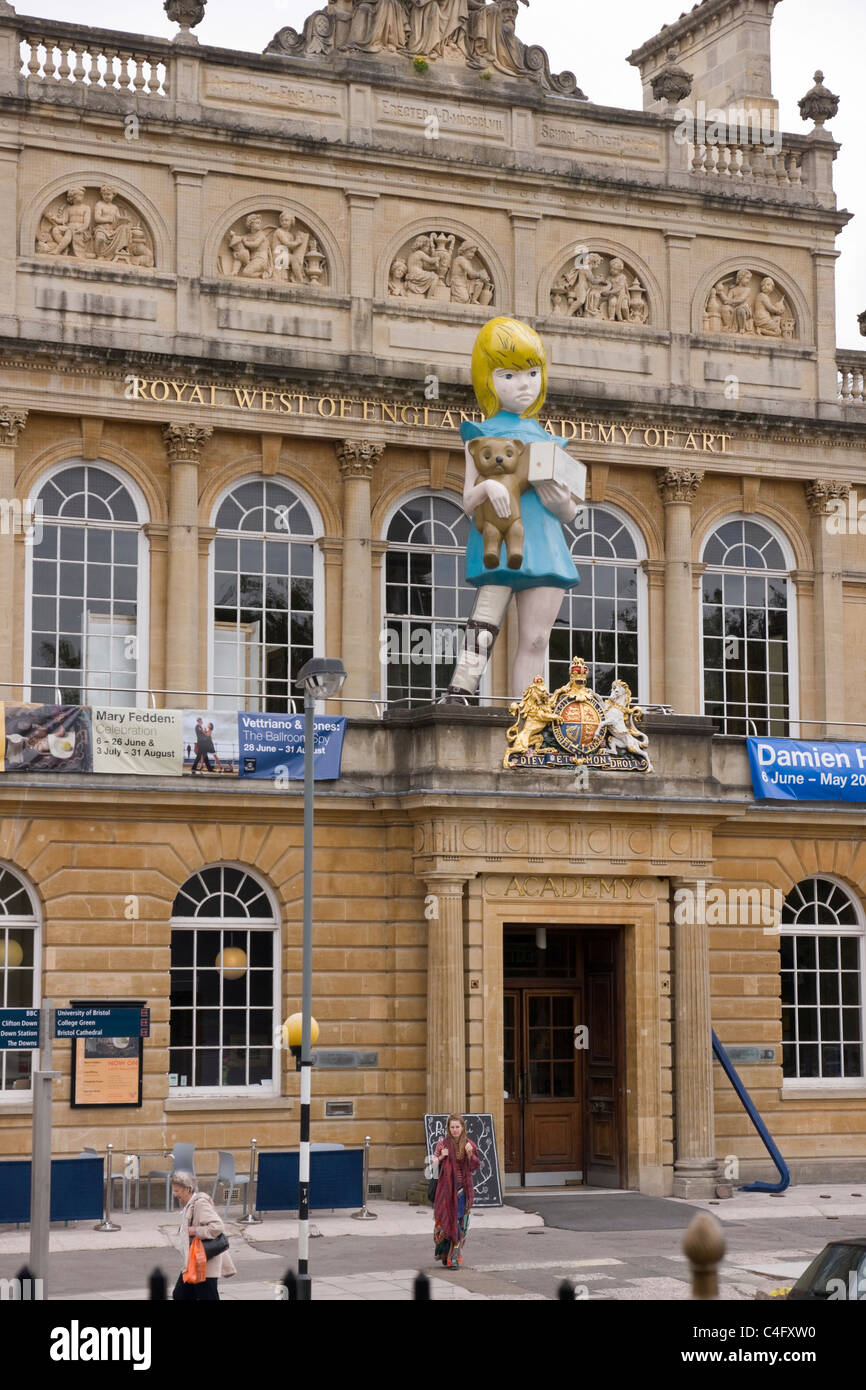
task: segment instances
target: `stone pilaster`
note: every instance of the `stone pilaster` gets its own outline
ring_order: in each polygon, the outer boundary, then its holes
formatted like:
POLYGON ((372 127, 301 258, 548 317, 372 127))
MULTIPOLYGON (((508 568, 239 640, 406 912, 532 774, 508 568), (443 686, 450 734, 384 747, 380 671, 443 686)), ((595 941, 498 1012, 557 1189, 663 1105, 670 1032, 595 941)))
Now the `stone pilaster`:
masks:
POLYGON ((828 727, 817 730, 818 735, 837 738, 845 736, 841 724, 845 717, 844 682, 839 678, 845 667, 845 648, 842 581, 842 534, 847 521, 849 484, 834 480, 816 480, 806 485, 806 496, 811 518, 811 539, 814 561, 814 603, 813 634, 815 709, 817 718, 828 722, 828 727))
POLYGON ((466 1108, 465 1001, 463 959, 463 908, 464 878, 442 878, 427 879, 428 900, 425 914, 428 930, 427 972, 427 1113, 460 1112, 466 1108))
POLYGON ((691 321, 690 297, 691 293, 690 257, 695 235, 677 230, 665 232, 668 267, 670 327, 671 338, 670 357, 670 379, 672 386, 688 387, 690 380, 691 321))
POLYGON ((13 631, 15 614, 21 604, 15 602, 15 535, 26 527, 30 515, 25 515, 23 502, 19 502, 20 511, 16 508, 15 473, 15 452, 18 440, 28 418, 28 412, 0 403, 0 533, 0 651, 0 700, 10 700, 15 692, 9 688, 14 679, 13 662, 13 631))
POLYGON ((343 520, 342 633, 341 654, 347 673, 343 694, 346 698, 367 699, 379 687, 378 672, 374 681, 370 662, 369 625, 372 608, 371 496, 371 481, 374 466, 381 461, 385 445, 351 439, 337 442, 335 447, 343 481, 343 520))
POLYGON ((816 308, 815 337, 817 351, 818 399, 835 406, 838 400, 836 320, 836 261, 841 253, 832 246, 812 250, 814 273, 814 301, 816 308))
POLYGON ((704 472, 697 470, 676 467, 659 470, 657 480, 665 512, 665 579, 664 614, 665 689, 663 699, 678 713, 694 713, 699 707, 699 678, 698 645, 696 641, 696 614, 691 581, 691 540, 692 524, 691 509, 704 472))
POLYGON ((693 912, 682 912, 682 904, 672 901, 671 912, 674 953, 674 1042, 675 1148, 673 1195, 682 1198, 705 1198, 713 1196, 717 1177, 715 1151, 708 929, 702 892, 697 881, 671 879, 671 892, 682 889, 692 894, 693 912), (689 917, 687 921, 677 921, 677 917, 689 917))
POLYGON ((184 706, 195 704, 203 687, 198 662, 200 617, 199 610, 198 516, 198 468, 204 443, 212 434, 212 428, 182 423, 168 423, 163 428, 163 437, 170 464, 170 488, 165 626, 166 702, 184 706))
MULTIPOLYGON (((202 194, 204 175, 201 171, 177 167, 171 169, 175 184, 176 226, 176 258, 177 290, 176 299, 177 333, 184 337, 197 337, 201 332, 201 298, 200 289, 201 267, 202 194)), ((205 275, 216 275, 215 268, 205 268, 205 275)))
POLYGON ((373 322, 372 305, 374 289, 373 279, 374 213, 379 194, 362 191, 346 191, 346 197, 349 208, 350 232, 350 256, 349 273, 352 304, 352 350, 353 354, 368 355, 373 351, 373 322))
MULTIPOLYGON (((513 243, 513 304, 515 317, 522 319, 534 317, 539 311, 537 304, 537 231, 540 215, 522 212, 511 212, 513 243)), ((549 312, 549 306, 541 306, 540 312, 544 315, 549 312)))

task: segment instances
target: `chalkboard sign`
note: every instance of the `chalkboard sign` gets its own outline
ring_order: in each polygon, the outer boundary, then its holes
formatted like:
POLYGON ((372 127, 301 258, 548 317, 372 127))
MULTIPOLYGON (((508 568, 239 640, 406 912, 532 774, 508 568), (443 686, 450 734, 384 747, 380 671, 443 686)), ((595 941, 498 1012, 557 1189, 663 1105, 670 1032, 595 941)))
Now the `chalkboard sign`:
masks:
MULTIPOLYGON (((476 1147, 482 1166, 473 1176, 474 1202, 476 1207, 501 1207, 503 1203, 499 1168, 492 1114, 465 1114, 463 1117, 468 1137, 476 1147)), ((432 1155, 439 1140, 445 1136, 448 1114, 424 1114, 426 1143, 428 1156, 432 1155)))

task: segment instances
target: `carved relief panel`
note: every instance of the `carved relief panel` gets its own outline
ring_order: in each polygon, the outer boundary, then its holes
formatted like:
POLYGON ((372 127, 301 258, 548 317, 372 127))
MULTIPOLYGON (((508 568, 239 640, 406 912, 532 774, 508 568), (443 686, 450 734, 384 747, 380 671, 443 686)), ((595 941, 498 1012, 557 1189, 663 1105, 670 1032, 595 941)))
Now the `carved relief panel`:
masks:
POLYGON ((772 277, 743 267, 733 275, 726 276, 714 284, 707 297, 703 313, 703 332, 793 340, 798 338, 796 318, 793 308, 772 277))
POLYGON ((125 199, 118 196, 115 188, 107 183, 97 187, 73 186, 48 206, 40 219, 36 236, 36 254, 80 260, 109 262, 115 265, 153 268, 155 264, 153 237, 135 208, 125 199))
POLYGON ((597 321, 640 325, 649 323, 650 313, 646 290, 633 268, 619 256, 596 251, 580 251, 563 268, 552 284, 550 296, 550 313, 562 317, 591 319, 597 321))
POLYGON ((495 291, 493 278, 490 268, 481 255, 477 244, 470 239, 459 240, 457 236, 443 231, 433 231, 415 236, 401 248, 389 269, 388 296, 414 301, 426 300, 488 306, 494 303, 495 291))
POLYGON ((327 287, 330 283, 328 262, 311 229, 290 212, 265 211, 251 213, 238 219, 226 233, 218 253, 218 269, 223 276, 269 281, 290 285, 305 285, 311 287, 327 287))

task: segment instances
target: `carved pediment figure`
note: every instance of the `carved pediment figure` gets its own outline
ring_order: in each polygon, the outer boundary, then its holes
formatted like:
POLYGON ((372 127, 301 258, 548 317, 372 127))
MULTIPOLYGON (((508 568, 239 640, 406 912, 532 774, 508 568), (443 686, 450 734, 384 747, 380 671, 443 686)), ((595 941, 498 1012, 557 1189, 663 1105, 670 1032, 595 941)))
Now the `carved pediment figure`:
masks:
POLYGON ((581 252, 555 279, 551 289, 551 312, 559 316, 629 324, 646 324, 649 319, 649 307, 644 288, 635 272, 619 256, 608 256, 598 252, 581 252))
POLYGON ((309 228, 301 224, 292 212, 282 212, 250 213, 236 222, 226 234, 218 255, 219 270, 223 275, 249 279, 268 280, 282 284, 321 285, 327 275, 327 261, 309 228))
POLYGON ((727 277, 715 283, 708 295, 703 315, 703 328, 705 332, 793 340, 796 336, 796 319, 792 308, 786 297, 778 290, 775 280, 769 276, 760 276, 747 268, 741 268, 733 278, 727 277))
POLYGON ((126 199, 119 199, 115 187, 106 183, 98 188, 70 187, 62 198, 56 200, 48 207, 40 220, 36 237, 37 254, 91 261, 104 261, 118 266, 131 265, 153 268, 155 261, 152 237, 136 211, 126 199))
POLYGON ((520 3, 528 5, 530 0, 429 0, 332 0, 307 18, 300 32, 288 26, 277 33, 264 52, 309 58, 341 52, 375 55, 384 52, 493 69, 512 76, 531 77, 546 90, 586 100, 572 73, 552 74, 545 49, 523 44, 514 31, 520 3))
POLYGON ((482 261, 477 244, 469 238, 457 245, 457 236, 441 231, 417 235, 402 248, 392 263, 389 273, 388 294, 393 297, 482 305, 486 306, 492 303, 494 295, 494 283, 489 267, 482 261))
POLYGON ((347 46, 373 53, 385 50, 396 52, 405 50, 408 28, 408 21, 402 0, 356 0, 348 35, 347 46))
POLYGON ((411 8, 408 44, 409 52, 413 55, 436 57, 441 50, 443 39, 443 22, 444 18, 440 5, 440 0, 409 0, 411 8))

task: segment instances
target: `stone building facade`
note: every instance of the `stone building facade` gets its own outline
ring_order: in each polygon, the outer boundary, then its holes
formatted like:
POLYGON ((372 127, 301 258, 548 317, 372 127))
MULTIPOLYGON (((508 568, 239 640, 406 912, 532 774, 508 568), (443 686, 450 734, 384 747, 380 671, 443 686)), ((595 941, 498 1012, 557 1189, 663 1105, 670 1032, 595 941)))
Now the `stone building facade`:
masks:
MULTIPOLYGON (((685 1195, 708 1192, 733 1156, 743 1177, 770 1172, 761 1143, 710 1053, 710 1031, 747 1053, 741 1072, 795 1176, 866 1172, 866 868, 857 806, 755 803, 743 744, 746 732, 856 739, 866 653, 866 546, 858 510, 866 441, 862 355, 835 348, 835 239, 849 218, 833 195, 832 95, 819 81, 804 102, 808 133, 780 134, 769 78, 771 1, 707 0, 630 56, 646 86, 643 112, 601 107, 517 37, 509 0, 480 7, 449 35, 423 28, 421 6, 333 3, 259 55, 209 48, 184 27, 175 43, 0 13, 0 343, 3 373, 0 418, 0 681, 7 701, 287 710, 297 669, 312 653, 343 657, 348 728, 341 781, 321 785, 317 811, 315 1001, 321 1047, 375 1053, 375 1065, 314 1073, 314 1138, 373 1145, 373 1174, 386 1193, 403 1191, 422 1171, 424 1110, 492 1112, 509 1180, 577 1180, 685 1195), (589 467, 589 502, 572 540, 583 583, 564 604, 545 671, 553 688, 580 652, 599 690, 618 673, 645 706, 656 772, 645 776, 504 771, 512 626, 497 645, 478 709, 437 708, 465 615, 462 420, 475 411, 468 361, 477 329, 497 312, 532 322, 547 344, 551 383, 541 422, 589 467), (783 919, 676 913, 714 888, 781 895, 783 919), (725 127, 683 128, 698 103, 725 106, 725 127), (37 508, 46 540, 34 543, 13 520, 37 508), (731 107, 753 116, 751 137, 730 118, 731 107), (587 1023, 585 1056, 570 1040, 587 1023)), ((70 1108, 68 1058, 60 1044, 54 1145, 152 1149, 191 1138, 213 1172, 216 1151, 297 1142, 297 1079, 272 1034, 300 997, 302 815, 297 790, 241 780, 16 773, 8 758, 0 787, 5 1003, 136 998, 153 1009, 139 1110, 70 1108), (194 995, 198 1035, 180 1019, 200 957, 244 920, 250 969, 240 1082, 226 1048, 228 996, 194 995), (216 1070, 194 1053, 213 1026, 216 1070)), ((28 1151, 30 1078, 6 1057, 0 1093, 0 1152, 28 1151)))

